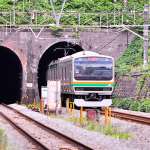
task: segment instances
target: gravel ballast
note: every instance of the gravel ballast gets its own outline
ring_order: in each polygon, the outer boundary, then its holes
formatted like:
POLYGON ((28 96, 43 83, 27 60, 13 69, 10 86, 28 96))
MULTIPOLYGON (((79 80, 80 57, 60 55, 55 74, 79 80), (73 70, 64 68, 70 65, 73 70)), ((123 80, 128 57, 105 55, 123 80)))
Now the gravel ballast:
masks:
MULTIPOLYGON (((46 125, 54 129, 83 143, 91 147, 96 150, 100 149, 103 150, 150 150, 150 126, 133 123, 126 121, 120 120, 115 118, 111 118, 111 123, 113 126, 117 126, 122 132, 126 131, 133 134, 134 135, 133 137, 126 140, 117 139, 103 134, 99 132, 92 131, 84 129, 80 127, 77 127, 74 123, 66 121, 62 119, 58 118, 52 118, 48 116, 26 109, 26 107, 19 105, 15 104, 11 104, 10 106, 29 116, 46 125)), ((17 143, 18 138, 15 138, 15 147, 14 146, 14 137, 15 133, 13 134, 14 131, 12 129, 11 134, 10 134, 8 129, 6 127, 4 123, 3 126, 1 121, 0 123, 1 125, 8 137, 8 141, 11 146, 12 144, 12 147, 16 148, 17 147, 18 149, 20 143, 18 141, 17 143)), ((135 113, 138 115, 150 116, 150 114, 148 113, 134 112, 125 110, 115 109, 114 107, 113 111, 114 110, 131 113, 135 113)), ((62 108, 62 115, 69 118, 69 114, 67 113, 65 108, 62 108)), ((80 111, 79 110, 75 110, 75 115, 80 115, 80 111)), ((100 116, 102 122, 104 122, 104 116, 100 116)), ((22 148, 18 150, 23 150, 23 144, 21 144, 22 148)), ((87 115, 84 111, 83 116, 87 115)))

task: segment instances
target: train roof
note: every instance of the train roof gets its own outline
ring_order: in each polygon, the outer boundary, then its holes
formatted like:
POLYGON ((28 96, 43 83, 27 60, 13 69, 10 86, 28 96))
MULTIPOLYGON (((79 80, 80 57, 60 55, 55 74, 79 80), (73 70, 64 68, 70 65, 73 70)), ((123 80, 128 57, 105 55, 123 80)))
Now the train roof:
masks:
MULTIPOLYGON (((63 60, 70 58, 71 58, 84 55, 91 56, 91 55, 94 56, 101 56, 106 57, 106 56, 107 55, 101 55, 98 53, 91 51, 82 51, 75 53, 71 55, 69 55, 65 57, 63 57, 59 59, 60 61, 63 60)), ((108 56, 107 57, 111 57, 110 58, 112 57, 108 56)))
POLYGON ((48 66, 49 66, 59 61, 62 61, 67 59, 76 57, 80 56, 84 56, 82 55, 87 56, 92 56, 90 55, 95 56, 99 56, 113 58, 111 56, 101 55, 98 53, 91 51, 81 51, 76 53, 75 53, 71 55, 66 56, 58 59, 58 60, 55 61, 50 63, 48 66))

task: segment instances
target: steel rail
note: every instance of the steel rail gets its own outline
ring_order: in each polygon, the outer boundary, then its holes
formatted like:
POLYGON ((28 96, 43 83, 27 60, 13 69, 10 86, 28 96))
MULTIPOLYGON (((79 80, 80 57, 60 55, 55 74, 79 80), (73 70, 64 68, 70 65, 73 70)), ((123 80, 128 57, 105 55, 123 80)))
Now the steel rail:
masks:
POLYGON ((33 122, 40 127, 45 130, 56 136, 61 139, 65 139, 65 141, 73 145, 74 145, 80 149, 85 150, 83 149, 88 150, 86 149, 90 150, 94 150, 93 148, 86 145, 70 137, 65 135, 60 132, 56 131, 56 130, 49 127, 35 120, 28 116, 26 116, 26 115, 11 107, 7 105, 3 104, 2 105, 4 106, 12 110, 13 110, 19 114, 23 116, 27 119, 33 122))
POLYGON ((23 135, 28 139, 35 145, 36 145, 39 150, 49 150, 49 148, 44 145, 39 141, 32 136, 27 132, 24 130, 22 130, 24 129, 20 127, 13 121, 0 111, 0 115, 4 118, 6 118, 4 119, 8 122, 15 128, 23 135))
MULTIPOLYGON (((149 125, 150 127, 150 117, 139 116, 137 115, 126 113, 116 111, 112 110, 111 112, 111 116, 119 119, 133 122, 142 124, 147 125, 149 125)), ((101 114, 105 115, 103 114, 105 114, 105 110, 101 110, 100 113, 101 114)))

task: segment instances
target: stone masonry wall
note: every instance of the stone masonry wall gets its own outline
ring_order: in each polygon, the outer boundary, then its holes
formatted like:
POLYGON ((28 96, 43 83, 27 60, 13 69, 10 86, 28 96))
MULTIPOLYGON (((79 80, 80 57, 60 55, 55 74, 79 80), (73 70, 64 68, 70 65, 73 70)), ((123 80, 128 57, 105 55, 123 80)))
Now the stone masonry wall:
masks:
POLYGON ((128 75, 124 76, 117 76, 116 79, 116 83, 114 93, 116 99, 120 99, 120 100, 127 97, 132 97, 132 99, 133 101, 138 100, 140 102, 141 102, 141 98, 142 99, 150 98, 150 94, 149 90, 150 91, 149 87, 150 83, 150 80, 148 76, 145 77, 143 81, 143 87, 142 85, 140 90, 140 84, 138 84, 138 82, 141 78, 143 76, 143 72, 142 74, 136 75, 131 75, 133 76, 128 75), (139 92, 139 97, 137 97, 137 96, 139 92))

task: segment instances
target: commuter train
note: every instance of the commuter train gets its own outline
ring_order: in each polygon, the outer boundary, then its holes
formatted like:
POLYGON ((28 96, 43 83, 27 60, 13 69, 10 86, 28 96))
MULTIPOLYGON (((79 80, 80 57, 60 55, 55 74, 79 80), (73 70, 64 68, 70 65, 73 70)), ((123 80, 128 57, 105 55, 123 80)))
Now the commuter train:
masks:
POLYGON ((61 82, 61 92, 62 102, 64 102, 65 103, 67 98, 69 98, 70 102, 75 102, 76 106, 95 107, 109 106, 113 103, 112 102, 111 96, 113 92, 115 84, 114 68, 114 60, 112 57, 98 54, 98 53, 90 51, 81 51, 83 52, 78 52, 72 55, 66 56, 58 59, 58 60, 51 62, 48 66, 47 76, 47 80, 54 81, 60 80, 61 82))

